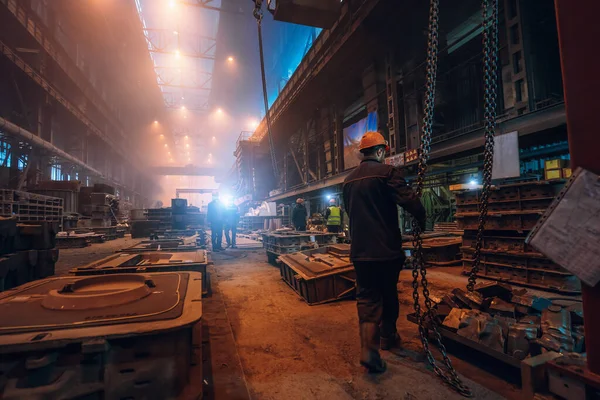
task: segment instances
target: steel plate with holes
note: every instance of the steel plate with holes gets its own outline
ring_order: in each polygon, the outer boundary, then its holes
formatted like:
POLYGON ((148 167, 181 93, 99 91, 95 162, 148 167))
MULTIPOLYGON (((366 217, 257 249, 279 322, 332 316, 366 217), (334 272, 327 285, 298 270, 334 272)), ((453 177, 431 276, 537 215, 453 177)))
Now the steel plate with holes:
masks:
POLYGON ((102 398, 108 399, 141 398, 176 399, 188 382, 191 360, 199 356, 201 340, 198 327, 202 316, 201 288, 202 274, 195 272, 169 272, 165 273, 103 275, 90 277, 54 277, 30 283, 0 294, 0 353, 4 362, 0 363, 0 372, 3 384, 0 388, 0 398, 13 400, 31 398, 102 398))
POLYGON ((109 274, 130 273, 165 272, 170 271, 194 271, 201 272, 203 276, 203 293, 206 294, 210 293, 210 278, 207 269, 208 262, 207 250, 199 250, 195 252, 166 252, 160 251, 136 253, 118 253, 84 266, 71 269, 69 273, 79 276, 85 276, 109 274))
POLYGON ((350 245, 335 245, 301 252, 293 254, 279 256, 281 278, 311 305, 323 303, 353 296, 355 292, 355 285, 356 281, 354 268, 349 259, 349 253, 350 245))

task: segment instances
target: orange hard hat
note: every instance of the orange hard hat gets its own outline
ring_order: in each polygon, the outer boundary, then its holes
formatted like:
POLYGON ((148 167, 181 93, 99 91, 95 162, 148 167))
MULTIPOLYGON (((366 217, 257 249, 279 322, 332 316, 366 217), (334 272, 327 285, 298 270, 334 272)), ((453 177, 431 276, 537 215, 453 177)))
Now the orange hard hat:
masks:
POLYGON ((359 148, 360 151, 377 146, 385 146, 387 151, 389 151, 388 143, 383 136, 379 132, 373 131, 367 131, 362 137, 360 141, 359 148))

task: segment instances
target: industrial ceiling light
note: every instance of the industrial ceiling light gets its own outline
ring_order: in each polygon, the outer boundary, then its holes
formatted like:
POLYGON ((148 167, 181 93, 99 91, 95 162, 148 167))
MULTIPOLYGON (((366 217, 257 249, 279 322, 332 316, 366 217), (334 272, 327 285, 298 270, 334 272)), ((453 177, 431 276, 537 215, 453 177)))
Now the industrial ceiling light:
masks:
POLYGON ((229 62, 233 62, 234 60, 235 59, 231 56, 229 56, 228 59, 229 62))
POLYGON ((165 137, 164 136, 163 134, 160 134, 160 137, 161 139, 165 137))
POLYGON ((156 120, 155 119, 154 124, 158 124, 158 121, 156 120))
POLYGON ((180 58, 180 52, 178 48, 175 52, 175 54, 176 58, 180 58))

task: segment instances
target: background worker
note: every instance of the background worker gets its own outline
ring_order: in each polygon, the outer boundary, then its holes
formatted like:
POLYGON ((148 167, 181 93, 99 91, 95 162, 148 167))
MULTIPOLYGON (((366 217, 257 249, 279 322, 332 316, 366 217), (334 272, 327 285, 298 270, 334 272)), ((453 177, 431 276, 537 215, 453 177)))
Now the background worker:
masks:
POLYGON ((341 231, 342 221, 342 211, 340 207, 336 205, 336 199, 329 199, 329 207, 325 211, 324 215, 326 220, 327 231, 331 233, 338 233, 341 231))
POLYGON ((422 229, 425 225, 426 213, 419 199, 404 179, 401 170, 384 163, 388 144, 380 133, 369 131, 361 138, 359 149, 363 156, 363 162, 345 178, 343 186, 343 195, 345 207, 350 223, 350 235, 352 242, 350 257, 355 267, 357 282, 357 304, 360 327, 361 347, 360 363, 371 373, 383 373, 387 366, 380 356, 379 349, 388 350, 401 345, 396 326, 399 310, 397 283, 405 258, 399 226, 397 204, 416 217, 422 229))
POLYGON ((297 231, 306 231, 307 219, 307 210, 304 204, 304 199, 298 198, 294 207, 292 211, 292 223, 296 230, 297 231))
POLYGON ((212 201, 208 204, 207 211, 207 219, 211 227, 211 232, 212 250, 216 252, 224 250, 222 247, 223 225, 224 221, 224 206, 219 198, 219 194, 215 192, 212 197, 212 201))
POLYGON ((232 203, 226 206, 225 210, 224 227, 224 231, 227 244, 227 247, 237 248, 236 243, 237 230, 237 226, 239 221, 239 214, 238 209, 236 205, 232 203))

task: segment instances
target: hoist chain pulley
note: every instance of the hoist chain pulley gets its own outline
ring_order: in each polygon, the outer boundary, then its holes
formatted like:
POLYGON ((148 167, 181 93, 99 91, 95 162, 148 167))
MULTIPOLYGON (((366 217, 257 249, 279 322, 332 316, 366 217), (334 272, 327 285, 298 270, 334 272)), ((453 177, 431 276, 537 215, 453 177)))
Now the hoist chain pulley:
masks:
MULTIPOLYGON (((475 260, 467 288, 473 290, 480 260, 483 232, 487 215, 487 206, 491 184, 494 140, 494 134, 496 123, 496 111, 498 32, 498 0, 482 0, 483 21, 484 69, 485 144, 484 153, 483 187, 479 212, 479 222, 475 260)), ((472 392, 462 381, 454 369, 444 346, 429 291, 420 226, 414 217, 412 221, 414 254, 413 259, 413 292, 414 308, 420 336, 427 359, 436 374, 463 396, 472 397, 472 392), (445 364, 445 371, 438 365, 429 347, 429 329, 431 329, 445 364), (421 309, 419 294, 419 276, 420 274, 425 311, 421 309)), ((438 60, 439 0, 430 0, 428 47, 426 67, 426 89, 424 105, 424 111, 417 177, 415 187, 416 194, 421 198, 431 145, 438 60)))

